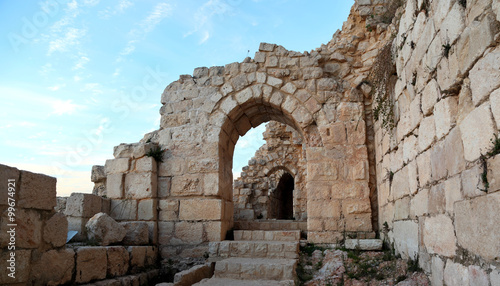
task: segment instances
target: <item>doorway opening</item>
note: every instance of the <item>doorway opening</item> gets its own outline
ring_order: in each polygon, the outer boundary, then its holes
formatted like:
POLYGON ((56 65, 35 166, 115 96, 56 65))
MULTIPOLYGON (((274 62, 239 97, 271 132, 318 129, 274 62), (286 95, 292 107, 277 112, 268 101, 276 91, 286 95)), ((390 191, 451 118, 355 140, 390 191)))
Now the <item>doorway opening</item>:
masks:
POLYGON ((293 204, 293 196, 295 185, 295 181, 292 175, 288 172, 284 172, 279 181, 275 189, 271 191, 269 209, 270 218, 285 220, 290 220, 294 219, 293 204))

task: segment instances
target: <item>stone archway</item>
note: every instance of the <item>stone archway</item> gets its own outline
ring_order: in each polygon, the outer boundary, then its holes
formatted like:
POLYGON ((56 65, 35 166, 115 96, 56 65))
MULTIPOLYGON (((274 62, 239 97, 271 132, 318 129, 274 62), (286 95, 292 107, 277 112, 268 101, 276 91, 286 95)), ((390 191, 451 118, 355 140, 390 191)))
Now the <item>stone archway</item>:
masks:
POLYGON ((283 47, 269 44, 262 44, 254 59, 247 59, 242 63, 232 63, 224 67, 196 68, 193 75, 184 75, 167 87, 162 96, 161 129, 147 136, 147 139, 167 149, 158 169, 159 241, 162 247, 178 251, 179 247, 195 247, 206 242, 222 240, 233 223, 232 178, 232 160, 235 144, 250 128, 272 120, 292 126, 304 138, 303 151, 307 159, 306 166, 305 186, 307 210, 308 240, 317 243, 332 243, 343 237, 343 232, 367 233, 372 231, 369 194, 368 153, 366 143, 363 96, 354 87, 345 89, 351 85, 331 69, 340 59, 330 57, 329 52, 299 53, 286 51, 283 47))

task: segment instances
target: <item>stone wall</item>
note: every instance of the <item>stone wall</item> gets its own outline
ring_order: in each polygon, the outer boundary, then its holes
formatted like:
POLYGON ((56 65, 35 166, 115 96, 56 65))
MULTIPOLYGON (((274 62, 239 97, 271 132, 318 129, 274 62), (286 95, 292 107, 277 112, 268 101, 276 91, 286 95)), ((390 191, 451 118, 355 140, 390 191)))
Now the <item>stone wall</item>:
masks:
POLYGON ((243 167, 243 171, 240 178, 234 181, 233 188, 234 216, 235 220, 245 220, 277 218, 270 213, 274 209, 272 203, 274 194, 282 175, 286 172, 293 176, 295 185, 293 192, 293 215, 296 220, 307 220, 307 212, 306 208, 307 204, 305 188, 306 168, 306 163, 305 154, 302 148, 303 140, 299 133, 292 128, 282 123, 272 121, 266 125, 266 130, 263 135, 266 142, 262 147, 257 150, 254 157, 250 159, 247 166, 243 167))
MULTIPOLYGON (((430 275, 434 285, 490 285, 499 285, 500 281, 498 269, 500 256, 500 195, 498 181, 500 169, 500 155, 486 154, 493 149, 492 141, 500 131, 500 49, 498 42, 500 27, 500 5, 498 1, 485 0, 449 1, 425 1, 407 0, 392 45, 392 52, 396 67, 392 89, 387 96, 393 110, 394 129, 381 127, 381 119, 375 125, 376 162, 379 209, 379 225, 382 236, 388 242, 393 243, 398 253, 407 258, 418 259, 421 266, 430 275)), ((378 108, 376 101, 372 108, 378 108)))
POLYGON ((158 252, 156 246, 87 246, 83 244, 66 244, 68 228, 80 231, 80 240, 84 240, 86 223, 90 217, 109 206, 109 200, 89 194, 73 194, 67 201, 66 206, 56 213, 56 179, 42 174, 37 174, 2 165, 0 165, 0 177, 3 183, 0 188, 1 232, 0 231, 1 260, 0 285, 47 285, 82 284, 98 280, 105 280, 103 285, 117 281, 123 285, 136 285, 156 281, 160 271, 144 271, 148 269, 158 268, 158 252), (8 188, 7 181, 14 182, 14 190, 8 188), (7 208, 15 201, 14 210, 7 208), (13 212, 14 216, 8 214, 13 212), (6 268, 11 267, 12 271, 6 268))

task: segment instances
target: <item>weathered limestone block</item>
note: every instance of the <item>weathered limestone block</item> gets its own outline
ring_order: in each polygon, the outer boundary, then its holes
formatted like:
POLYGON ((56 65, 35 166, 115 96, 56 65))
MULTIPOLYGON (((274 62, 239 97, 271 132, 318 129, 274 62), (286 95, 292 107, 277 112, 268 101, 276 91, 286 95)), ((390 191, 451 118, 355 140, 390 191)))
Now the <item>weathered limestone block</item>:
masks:
POLYGON ((140 200, 138 203, 138 211, 137 209, 138 220, 142 220, 147 221, 156 220, 157 218, 157 200, 155 199, 143 199, 145 200, 140 200))
POLYGON ((175 224, 175 239, 171 239, 171 244, 200 244, 203 240, 203 222, 192 222, 182 221, 175 224))
POLYGON ((31 263, 30 265, 31 255, 32 250, 15 250, 14 253, 16 262, 14 267, 10 262, 6 262, 11 258, 11 251, 4 251, 0 252, 0 258, 2 262, 2 268, 5 267, 0 273, 0 283, 3 285, 8 285, 16 283, 23 283, 20 285, 27 285, 30 273, 31 263), (9 277, 8 275, 12 271, 6 267, 11 267, 15 268, 15 278, 9 277))
POLYGON ((500 127, 500 89, 498 89, 491 93, 490 98, 491 110, 492 112, 498 128, 499 125, 500 127))
POLYGON ((448 14, 442 23, 440 27, 440 37, 443 43, 451 45, 456 41, 463 31, 465 27, 465 15, 463 7, 459 3, 455 3, 452 7, 451 11, 448 14))
POLYGON ((71 282, 73 274, 75 270, 75 253, 73 249, 62 249, 58 250, 50 250, 42 254, 39 260, 34 260, 32 266, 30 273, 30 279, 35 282, 36 285, 62 285, 71 282))
POLYGON ((410 214, 410 198, 409 196, 395 201, 394 210, 394 219, 397 220, 408 219, 408 218, 410 214))
POLYGON ((143 245, 148 244, 149 240, 149 230, 147 222, 122 222, 119 224, 125 228, 126 234, 122 241, 123 245, 143 245))
POLYGON ((472 91, 472 98, 474 105, 477 105, 485 99, 493 91, 500 86, 500 48, 497 48, 488 53, 476 63, 469 73, 470 82, 470 86, 472 91))
POLYGON ((152 157, 145 156, 145 157, 140 158, 135 160, 135 166, 134 171, 139 172, 148 172, 157 173, 157 164, 156 160, 152 157))
POLYGON ((494 192, 500 190, 500 156, 498 155, 497 155, 487 160, 487 165, 488 171, 487 178, 489 185, 489 192, 494 192))
POLYGON ((455 227, 459 245, 475 254, 479 255, 488 261, 498 260, 500 256, 500 242, 498 238, 500 235, 500 229, 497 224, 500 218, 500 208, 498 207, 500 203, 500 193, 489 194, 485 196, 477 197, 471 200, 456 202, 454 206, 455 212, 455 227))
POLYGON ((422 94, 422 110, 424 115, 426 116, 430 114, 433 110, 434 106, 439 98, 441 97, 439 87, 436 81, 437 80, 432 79, 427 85, 423 91, 422 94))
POLYGON ((492 147, 491 140, 496 132, 492 118, 489 103, 485 103, 475 109, 461 122, 460 127, 463 142, 465 159, 468 161, 473 161, 479 158, 482 153, 486 153, 492 147))
POLYGON ((379 239, 346 239, 345 244, 345 248, 350 249, 371 250, 381 250, 383 245, 383 241, 379 239))
POLYGON ((66 208, 66 204, 68 197, 57 197, 57 206, 53 209, 57 212, 59 212, 64 213, 64 212, 66 208))
POLYGON ((107 259, 106 248, 102 247, 81 247, 76 250, 76 272, 75 283, 84 283, 89 282, 93 280, 101 280, 106 278, 107 268, 107 259))
POLYGON ((106 189, 107 197, 113 199, 122 199, 124 196, 124 181, 125 175, 123 174, 110 174, 107 176, 106 185, 106 189))
POLYGON ((92 166, 91 175, 91 181, 95 183, 104 181, 106 179, 106 175, 105 168, 104 166, 97 165, 93 165, 95 166, 92 166))
POLYGON ((433 256, 431 262, 431 276, 430 278, 432 285, 439 286, 443 286, 444 274, 444 262, 437 256, 433 256))
POLYGON ((146 253, 147 247, 145 246, 129 246, 127 250, 128 250, 130 258, 130 270, 134 273, 138 272, 137 271, 145 266, 146 257, 146 253))
POLYGON ((493 43, 495 34, 497 33, 499 28, 493 15, 489 14, 481 19, 480 21, 474 21, 468 26, 465 29, 457 42, 457 50, 460 70, 460 74, 464 75, 472 66, 473 63, 480 57, 481 57, 485 50, 493 43))
POLYGON ((21 171, 19 185, 17 192, 18 197, 17 206, 23 208, 31 208, 45 210, 52 210, 57 205, 56 200, 56 178, 47 176, 42 174, 38 174, 26 171, 21 171))
POLYGON ((66 208, 64 214, 67 216, 80 217, 89 218, 100 212, 102 208, 102 198, 98 196, 90 194, 80 193, 72 193, 70 197, 67 199, 66 208))
POLYGON ((159 203, 159 210, 160 208, 159 216, 159 220, 164 221, 173 221, 178 219, 179 209, 179 201, 177 200, 160 200, 159 203))
POLYGON ((20 171, 16 168, 15 168, 0 164, 0 178, 6 182, 4 184, 0 184, 0 206, 4 205, 7 206, 8 204, 8 190, 9 184, 8 186, 7 182, 10 178, 16 182, 16 193, 18 192, 19 188, 19 181, 20 171))
POLYGON ((202 265, 195 266, 189 269, 175 274, 174 281, 175 285, 182 286, 189 286, 195 284, 203 279, 212 277, 213 273, 213 269, 210 263, 202 265))
POLYGON ((399 199, 405 196, 410 194, 410 191, 408 179, 408 167, 404 167, 404 168, 394 174, 393 183, 392 181, 391 188, 391 193, 394 199, 399 199))
POLYGON ((119 145, 114 147, 114 157, 118 159, 119 158, 128 158, 126 159, 135 158, 139 158, 144 156, 153 148, 157 147, 157 144, 150 142, 148 143, 141 143, 127 144, 123 143, 119 145))
POLYGON ((122 276, 127 274, 129 266, 129 252, 124 247, 120 246, 112 246, 106 247, 107 259, 107 277, 113 277, 122 276))
POLYGON ((106 160, 105 167, 106 174, 117 174, 124 173, 128 171, 130 167, 130 158, 120 158, 116 159, 112 159, 106 160))
POLYGON ((451 178, 446 181, 444 186, 445 196, 446 212, 451 216, 453 215, 454 207, 454 203, 457 201, 461 201, 463 198, 461 192, 461 178, 460 176, 456 176, 452 178, 451 178))
POLYGON ((454 128, 445 139, 445 140, 434 145, 431 151, 431 173, 432 179, 437 180, 447 176, 452 176, 460 172, 465 169, 464 149, 462 142, 461 133, 459 128, 454 128))
POLYGON ((417 158, 417 164, 419 179, 420 186, 422 187, 428 184, 431 180, 432 171, 431 166, 431 150, 421 153, 417 158))
POLYGON ((429 214, 440 214, 445 212, 446 207, 446 203, 445 198, 446 200, 445 191, 445 187, 444 183, 439 183, 441 184, 433 185, 431 188, 429 193, 428 210, 429 214))
POLYGON ((98 213, 89 220, 86 225, 87 233, 89 240, 97 242, 104 246, 114 243, 121 242, 126 235, 126 231, 124 228, 108 215, 104 213, 98 213))
POLYGON ((189 199, 185 200, 181 200, 179 208, 179 220, 220 220, 223 214, 223 205, 221 200, 217 199, 189 199))
POLYGON ((411 221, 394 221, 393 232, 394 240, 397 252, 404 258, 406 259, 408 258, 415 259, 418 253, 418 237, 419 239, 418 232, 418 223, 411 221))
POLYGON ((61 213, 55 213, 50 219, 46 221, 45 226, 43 232, 43 238, 45 242, 50 243, 54 247, 61 247, 66 243, 68 227, 68 222, 65 215, 61 213))
POLYGON ((437 254, 449 257, 453 257, 456 252, 456 239, 452 220, 448 216, 444 215, 439 215, 435 217, 430 217, 425 219, 423 233, 424 243, 426 247, 428 252, 432 254, 436 253, 437 254))
POLYGON ((159 242, 161 245, 165 245, 170 243, 170 241, 174 235, 175 227, 175 226, 174 222, 164 222, 160 221, 159 223, 158 221, 158 232, 159 242))
POLYGON ((490 274, 490 278, 491 286, 500 286, 500 271, 496 270, 493 270, 490 274))
POLYGON ((436 134, 438 140, 445 136, 456 123, 456 118, 458 107, 457 97, 448 97, 444 99, 435 104, 434 109, 434 114, 436 134))
MULTIPOLYGON (((368 232, 372 231, 371 217, 371 213, 364 213, 362 214, 346 214, 345 217, 345 231, 362 232, 368 232)), ((343 227, 341 226, 338 228, 340 229, 343 227)), ((328 225, 328 222, 324 223, 328 225)), ((333 220, 330 222, 334 222, 333 220)), ((335 241, 331 241, 329 242, 333 242, 335 241)))
POLYGON ((470 169, 466 170, 461 173, 461 177, 462 189, 464 197, 468 198, 480 196, 485 194, 482 190, 486 189, 485 188, 481 177, 482 171, 483 173, 481 165, 476 165, 470 169))
POLYGON ((203 181, 198 176, 192 175, 187 175, 183 176, 174 176, 171 181, 171 195, 176 196, 195 196, 203 194, 203 181))
POLYGON ((473 284, 469 284, 469 281, 468 268, 458 263, 453 262, 452 260, 448 259, 447 263, 446 261, 446 266, 444 270, 444 282, 448 285, 471 285, 473 284))
MULTIPOLYGON (((42 225, 43 223, 40 216, 40 213, 35 210, 25 209, 16 209, 15 216, 17 226, 15 228, 15 243, 16 248, 38 248, 42 241, 42 225)), ((10 223, 7 209, 2 214, 0 230, 1 230, 0 237, 0 246, 3 248, 7 248, 11 235, 6 231, 10 231, 12 229, 8 225, 10 223)))
POLYGON ((418 142, 419 150, 422 151, 427 149, 434 142, 436 133, 435 123, 434 116, 430 116, 423 119, 420 124, 418 142))
POLYGON ((469 283, 471 283, 468 285, 489 286, 489 281, 488 276, 486 272, 478 266, 474 265, 470 265, 468 268, 469 283))
POLYGON ((152 198, 157 196, 157 173, 139 173, 133 172, 125 175, 125 191, 124 195, 128 198, 139 199, 148 198, 152 198))
POLYGON ((171 182, 171 177, 158 177, 158 184, 157 188, 158 197, 161 198, 166 198, 171 195, 170 194, 171 182))
POLYGON ((424 215, 428 213, 428 209, 429 191, 428 189, 422 189, 411 199, 410 206, 410 217, 413 219, 424 215))

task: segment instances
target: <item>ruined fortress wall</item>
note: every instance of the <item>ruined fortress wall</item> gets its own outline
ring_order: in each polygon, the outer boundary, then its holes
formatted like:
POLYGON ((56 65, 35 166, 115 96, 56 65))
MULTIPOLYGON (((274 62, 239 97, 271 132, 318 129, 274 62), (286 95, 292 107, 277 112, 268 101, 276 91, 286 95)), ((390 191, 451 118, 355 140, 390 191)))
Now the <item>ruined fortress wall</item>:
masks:
MULTIPOLYGON (((376 161, 379 210, 379 225, 382 237, 395 246, 397 252, 404 257, 414 259, 418 258, 420 266, 431 275, 433 285, 469 285, 488 285, 488 278, 494 284, 500 282, 498 268, 500 260, 500 156, 490 152, 500 127, 500 48, 498 44, 499 35, 500 5, 499 1, 485 0, 449 1, 442 0, 426 1, 407 0, 392 46, 392 52, 396 65, 395 82, 388 96, 393 115, 383 107, 375 126, 376 161), (381 126, 384 118, 394 122, 394 128, 381 126)), ((383 104, 375 100, 373 109, 383 104)))
POLYGON ((279 208, 276 189, 283 174, 288 173, 294 178, 293 203, 293 218, 302 221, 307 221, 307 207, 305 179, 307 174, 305 155, 302 148, 303 140, 299 133, 291 127, 281 123, 272 121, 266 125, 266 130, 263 135, 266 142, 260 149, 256 151, 255 156, 250 159, 247 166, 243 167, 243 171, 240 178, 234 181, 233 186, 234 220, 247 220, 277 218, 273 210, 278 210, 279 208))

